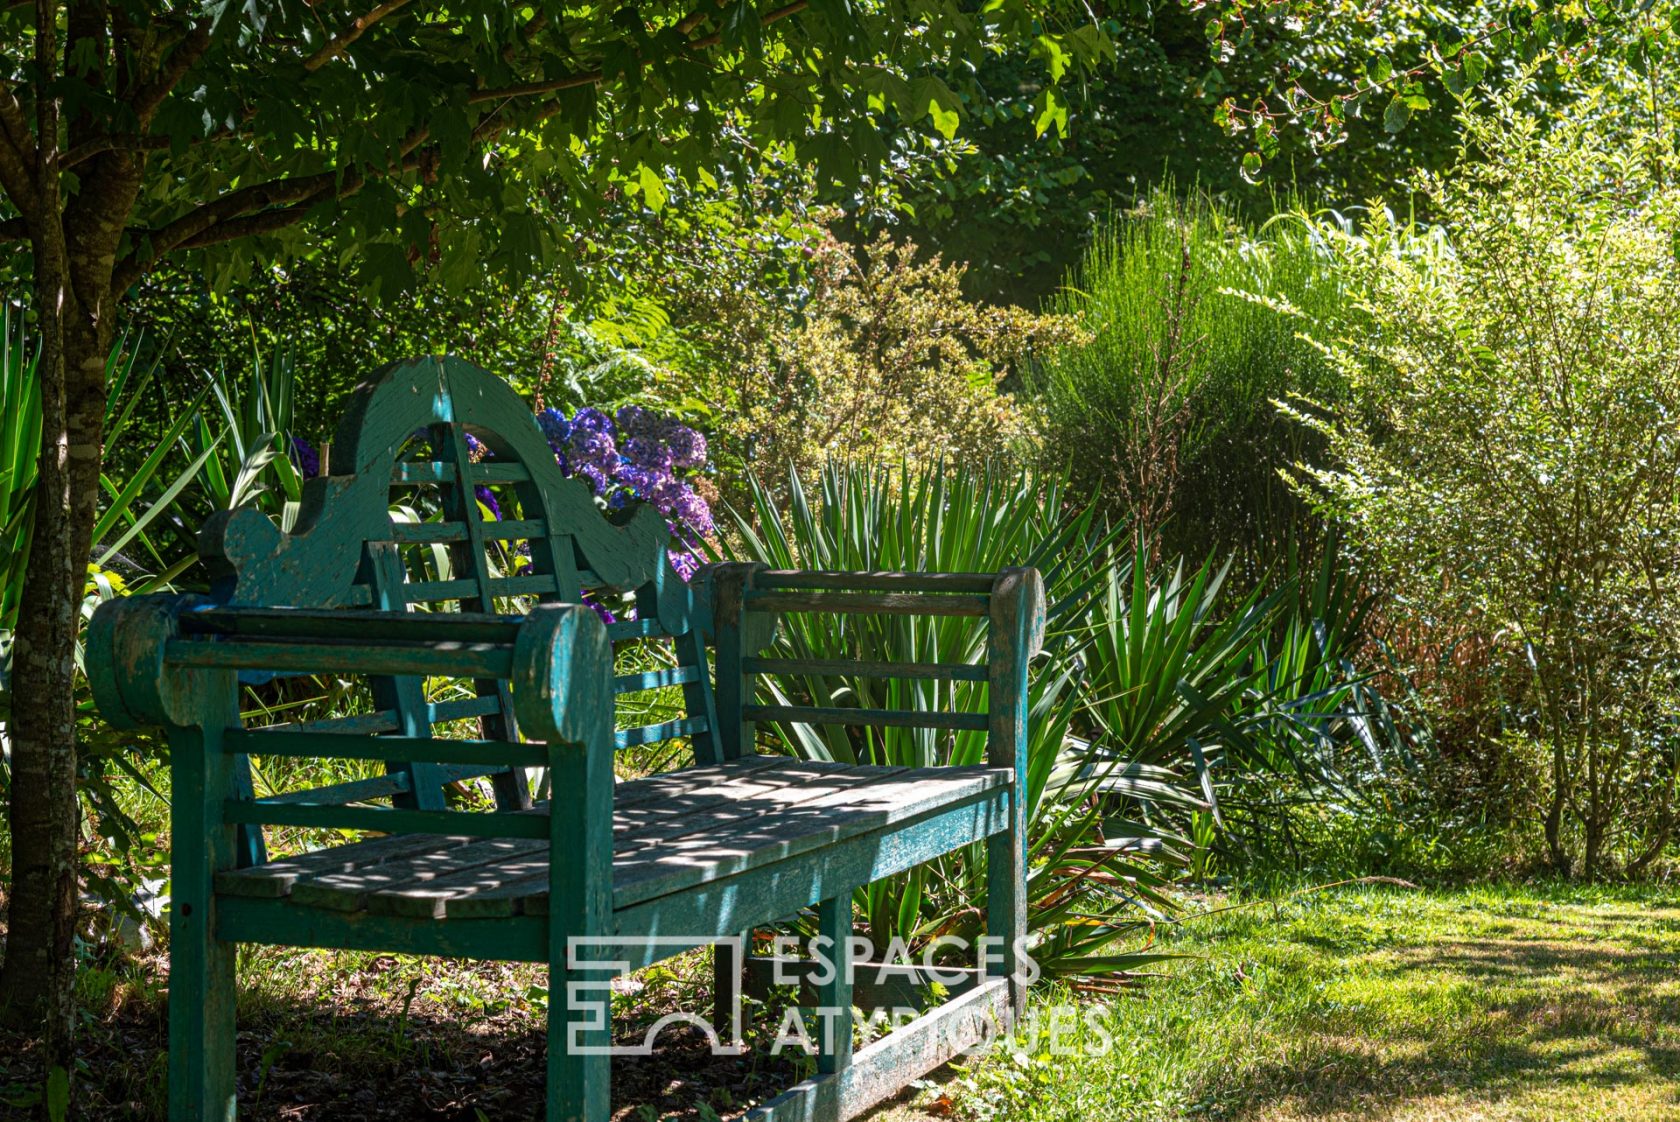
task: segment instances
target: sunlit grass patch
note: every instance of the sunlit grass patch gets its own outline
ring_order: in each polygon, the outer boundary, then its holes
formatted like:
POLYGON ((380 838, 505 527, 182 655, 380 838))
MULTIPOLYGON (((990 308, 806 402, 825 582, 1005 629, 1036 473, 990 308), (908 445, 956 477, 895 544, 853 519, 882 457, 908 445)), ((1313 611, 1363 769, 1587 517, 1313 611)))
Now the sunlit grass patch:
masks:
MULTIPOLYGON (((1454 892, 1358 887, 1256 901, 1236 910, 1210 911, 1236 901, 1208 900, 1201 916, 1162 934, 1163 947, 1195 956, 1164 968, 1167 977, 1103 1009, 1102 1023, 1113 1044, 1103 1056, 1084 1054, 1082 1037, 1069 1057, 1049 1058, 1024 1036, 889 1111, 892 1122, 943 1111, 967 1118, 1024 1120, 1159 1120, 1469 1122, 1680 1119, 1680 910, 1662 890, 1541 885, 1482 887, 1454 892)), ((1041 1008, 1066 996, 1048 991, 1035 999, 1041 1008)))

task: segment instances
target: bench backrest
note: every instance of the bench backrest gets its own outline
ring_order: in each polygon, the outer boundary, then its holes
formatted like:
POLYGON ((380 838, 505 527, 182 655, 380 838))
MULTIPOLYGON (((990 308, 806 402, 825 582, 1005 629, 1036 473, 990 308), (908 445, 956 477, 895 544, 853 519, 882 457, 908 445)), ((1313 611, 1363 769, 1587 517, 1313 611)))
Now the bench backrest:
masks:
MULTIPOLYGON (((461 359, 438 356, 392 365, 357 390, 318 477, 305 482, 300 510, 289 533, 258 512, 245 509, 216 516, 201 532, 200 549, 215 578, 215 599, 230 607, 380 612, 453 611, 487 616, 518 617, 537 601, 577 603, 587 589, 634 595, 637 618, 608 625, 613 639, 669 640, 675 647, 674 666, 618 677, 618 694, 681 685, 687 718, 618 732, 620 748, 689 736, 698 762, 714 761, 712 701, 694 597, 668 559, 670 532, 656 510, 640 505, 610 515, 599 507, 585 482, 565 476, 529 407, 505 382, 461 359), (416 512, 441 510, 441 519, 420 521, 416 512)), ((421 676, 370 678, 375 712, 309 724, 308 731, 429 737, 437 725, 477 717, 485 739, 518 739, 506 680, 476 679, 469 698, 429 703, 421 676)), ((441 809, 445 784, 460 776, 436 765, 396 764, 395 805, 441 809)), ((522 770, 510 769, 491 776, 498 804, 506 810, 530 805, 522 770)))

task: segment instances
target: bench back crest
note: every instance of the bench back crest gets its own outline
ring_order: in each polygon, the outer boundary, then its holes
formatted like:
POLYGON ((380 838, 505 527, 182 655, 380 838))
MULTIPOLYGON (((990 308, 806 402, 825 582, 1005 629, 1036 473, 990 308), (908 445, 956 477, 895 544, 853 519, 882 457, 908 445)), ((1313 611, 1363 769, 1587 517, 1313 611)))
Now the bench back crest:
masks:
MULTIPOLYGON (((504 381, 457 357, 431 357, 394 364, 356 390, 320 476, 306 481, 299 510, 289 533, 255 510, 226 512, 205 523, 199 549, 211 570, 218 602, 235 607, 458 612, 506 616, 523 614, 533 602, 579 602, 586 589, 634 594, 638 619, 608 627, 613 638, 673 638, 680 667, 652 684, 682 684, 689 720, 620 734, 621 747, 688 735, 702 760, 710 755, 711 700, 701 637, 692 624, 694 596, 668 561, 669 530, 657 512, 641 503, 609 515, 599 507, 585 482, 565 476, 528 405, 504 381), (442 517, 421 522, 416 513, 436 509, 442 517)), ((474 681, 475 698, 429 703, 421 677, 370 677, 375 713, 327 722, 333 732, 429 737, 435 724, 477 717, 485 739, 518 739, 506 680, 474 681)), ((448 773, 419 763, 392 767, 407 775, 398 805, 441 806, 448 773)), ((522 772, 491 776, 499 805, 511 809, 530 804, 522 772)), ((645 674, 619 684, 625 693, 654 678, 645 674)))

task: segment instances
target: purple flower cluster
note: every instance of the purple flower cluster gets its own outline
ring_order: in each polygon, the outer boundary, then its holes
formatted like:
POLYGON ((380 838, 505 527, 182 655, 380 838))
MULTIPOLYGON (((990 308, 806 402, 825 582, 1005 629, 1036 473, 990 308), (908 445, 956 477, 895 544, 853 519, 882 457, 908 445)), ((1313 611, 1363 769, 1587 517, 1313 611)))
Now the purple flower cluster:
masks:
MULTIPOLYGON (((666 518, 679 545, 668 553, 673 568, 686 582, 701 565, 693 547, 697 539, 714 534, 715 525, 708 502, 695 488, 692 474, 705 468, 708 452, 705 437, 693 428, 633 404, 611 415, 591 407, 580 408, 570 418, 556 409, 541 410, 535 418, 565 475, 584 478, 610 509, 621 509, 633 501, 646 501, 666 518)), ((320 474, 319 455, 303 438, 291 437, 290 458, 305 479, 320 474)), ((492 518, 500 520, 503 514, 493 491, 482 485, 475 487, 476 497, 492 518)), ((489 449, 471 434, 464 434, 469 456, 476 463, 489 449)), ((610 623, 611 615, 604 606, 593 604, 610 623)), ((427 440, 427 430, 418 430, 414 437, 427 440)))
MULTIPOLYGON (((710 507, 685 474, 704 468, 708 450, 704 436, 689 426, 633 404, 619 409, 614 416, 590 407, 580 408, 570 419, 556 409, 541 410, 536 419, 565 474, 587 480, 593 491, 615 510, 633 501, 647 501, 669 521, 674 535, 685 543, 714 532, 715 527, 710 507)), ((671 552, 672 565, 686 581, 700 564, 687 546, 671 552)))
POLYGON ((318 452, 306 441, 301 437, 294 436, 290 437, 290 458, 295 468, 304 479, 315 478, 320 472, 320 460, 318 452))

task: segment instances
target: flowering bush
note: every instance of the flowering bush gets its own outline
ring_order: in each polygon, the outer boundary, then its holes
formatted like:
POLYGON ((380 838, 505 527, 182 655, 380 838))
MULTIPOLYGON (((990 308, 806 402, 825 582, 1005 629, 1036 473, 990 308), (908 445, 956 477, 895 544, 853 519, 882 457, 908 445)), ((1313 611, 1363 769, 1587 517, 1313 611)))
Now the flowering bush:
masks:
POLYGON ((699 565, 694 549, 699 539, 713 534, 715 527, 709 503, 696 487, 699 471, 705 467, 708 453, 706 438, 695 429, 639 406, 628 405, 611 415, 591 407, 580 408, 570 419, 554 408, 539 411, 536 419, 566 475, 584 479, 609 509, 621 509, 631 501, 646 501, 665 517, 680 547, 671 551, 671 563, 686 581, 699 565))
MULTIPOLYGON (((536 419, 565 475, 583 479, 609 510, 620 510, 635 500, 649 503, 665 517, 678 544, 669 553, 673 567, 684 580, 690 579, 700 563, 696 553, 697 544, 716 530, 709 502, 696 485, 710 487, 700 474, 707 464, 708 447, 705 437, 696 430, 650 410, 630 404, 611 415, 592 407, 579 408, 571 418, 555 408, 540 410, 536 419)), ((319 473, 319 455, 306 441, 293 436, 291 444, 292 461, 306 479, 319 473)), ((499 520, 503 515, 493 491, 481 485, 475 489, 477 500, 490 518, 499 520)), ((466 438, 469 454, 475 461, 486 453, 483 444, 469 434, 466 438)), ((424 440, 424 430, 415 436, 424 440)))

